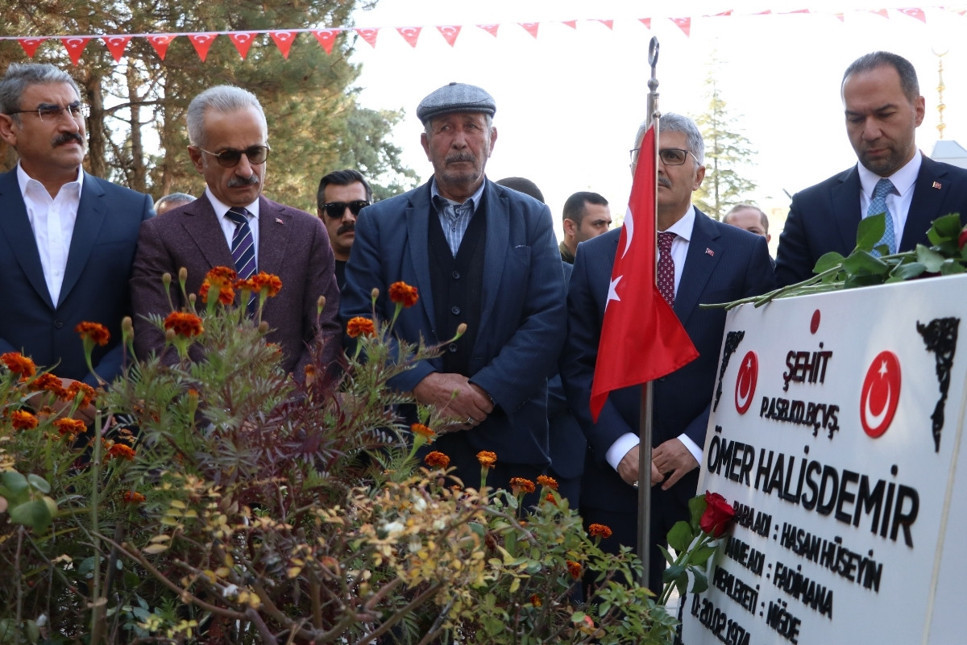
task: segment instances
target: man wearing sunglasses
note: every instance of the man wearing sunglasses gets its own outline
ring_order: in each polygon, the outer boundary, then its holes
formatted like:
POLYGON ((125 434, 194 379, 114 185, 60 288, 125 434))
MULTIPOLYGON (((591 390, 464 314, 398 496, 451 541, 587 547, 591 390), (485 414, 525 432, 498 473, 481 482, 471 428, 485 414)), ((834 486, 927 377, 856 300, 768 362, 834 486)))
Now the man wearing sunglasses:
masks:
POLYGON ((372 203, 372 190, 362 174, 352 168, 328 173, 320 181, 317 193, 317 213, 326 228, 335 259, 335 269, 337 281, 341 291, 345 285, 345 268, 355 236, 355 226, 357 217, 362 209, 372 203))
POLYGON ((267 125, 263 110, 254 94, 235 86, 215 86, 194 97, 187 110, 190 159, 207 184, 204 193, 192 202, 146 222, 141 229, 130 287, 135 313, 135 349, 140 357, 165 350, 164 335, 144 317, 150 314, 166 315, 170 311, 169 296, 177 309, 186 304, 176 283, 167 294, 161 279, 164 272, 176 276, 181 266, 187 269, 187 293, 197 293, 208 271, 217 266, 233 267, 243 279, 259 271, 279 276, 283 285, 277 296, 266 301, 262 317, 271 329, 266 339, 282 347, 283 367, 301 380, 310 361, 310 345, 320 333, 324 344, 323 367, 334 370, 341 355, 341 332, 337 319, 339 295, 334 274, 333 256, 323 224, 311 214, 271 201, 262 195, 269 152, 267 125), (324 295, 327 303, 317 322, 317 300, 324 295))
POLYGON ((396 308, 387 296, 388 286, 399 280, 418 288, 419 301, 399 314, 393 331, 407 342, 445 343, 441 356, 420 362, 389 381, 391 385, 439 411, 454 431, 441 435, 432 447, 446 453, 466 486, 479 486, 481 470, 475 455, 482 450, 497 452, 497 463, 488 473, 487 485, 507 487, 510 477, 536 478, 549 465, 546 378, 554 372, 564 333, 564 280, 549 208, 531 197, 488 181, 483 172, 498 135, 491 121, 496 109, 494 99, 480 87, 454 83, 432 92, 418 105, 417 114, 425 127, 420 141, 435 171, 428 184, 367 207, 357 222, 356 237, 347 270, 342 317, 372 316, 371 289, 380 289, 375 312, 388 321, 396 308), (459 324, 466 323, 466 333, 454 340, 459 324))
POLYGON ((79 87, 68 74, 49 64, 11 64, 0 82, 0 137, 19 154, 16 168, 0 176, 0 297, 5 311, 0 318, 0 353, 22 351, 33 358, 38 367, 50 368, 64 380, 80 380, 96 386, 96 378, 88 370, 81 341, 73 328, 82 321, 99 322, 111 331, 108 345, 93 350, 93 367, 100 377, 111 382, 120 372, 122 364, 121 319, 131 313, 127 287, 139 226, 153 214, 151 198, 83 172, 82 163, 86 153, 86 107, 81 101, 79 87))

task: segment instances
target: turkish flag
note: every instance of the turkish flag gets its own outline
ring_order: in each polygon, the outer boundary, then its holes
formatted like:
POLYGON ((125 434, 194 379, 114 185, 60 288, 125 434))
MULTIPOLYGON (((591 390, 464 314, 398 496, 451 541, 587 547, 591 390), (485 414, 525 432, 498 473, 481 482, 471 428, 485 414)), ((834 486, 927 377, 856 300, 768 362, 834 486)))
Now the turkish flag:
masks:
POLYGON ((661 295, 656 284, 656 212, 657 154, 655 126, 653 122, 642 139, 627 212, 619 239, 602 326, 590 399, 592 418, 596 421, 609 393, 614 390, 651 381, 674 371, 696 358, 698 353, 674 312, 661 295))

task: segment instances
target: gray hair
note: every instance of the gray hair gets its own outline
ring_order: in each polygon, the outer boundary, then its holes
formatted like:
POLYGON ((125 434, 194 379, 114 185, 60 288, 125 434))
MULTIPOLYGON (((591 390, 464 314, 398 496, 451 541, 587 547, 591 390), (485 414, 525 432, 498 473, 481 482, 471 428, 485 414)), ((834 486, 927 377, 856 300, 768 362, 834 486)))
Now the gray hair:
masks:
MULTIPOLYGON (((700 166, 704 164, 704 142, 699 128, 692 119, 675 113, 665 113, 660 116, 659 132, 683 132, 686 136, 686 144, 700 166)), ((635 148, 640 147, 641 141, 648 127, 648 121, 641 123, 635 138, 635 148)))
POLYGON ((186 117, 190 145, 205 147, 204 116, 209 109, 222 113, 227 113, 251 107, 257 110, 267 134, 267 123, 263 109, 255 95, 248 91, 235 86, 221 85, 209 88, 195 97, 189 105, 186 117))
MULTIPOLYGON (((80 99, 81 94, 78 84, 70 75, 51 64, 45 63, 12 63, 8 67, 4 76, 0 81, 0 112, 7 114, 23 109, 20 103, 24 91, 30 86, 40 84, 54 84, 63 83, 71 85, 80 99)), ((12 118, 19 119, 19 115, 13 114, 12 118)))
MULTIPOLYGON (((437 119, 452 113, 447 113, 427 119, 424 125, 424 130, 427 135, 428 136, 432 135, 432 122, 437 119)), ((485 118, 485 124, 488 131, 488 138, 493 126, 493 116, 487 113, 481 113, 485 118)))

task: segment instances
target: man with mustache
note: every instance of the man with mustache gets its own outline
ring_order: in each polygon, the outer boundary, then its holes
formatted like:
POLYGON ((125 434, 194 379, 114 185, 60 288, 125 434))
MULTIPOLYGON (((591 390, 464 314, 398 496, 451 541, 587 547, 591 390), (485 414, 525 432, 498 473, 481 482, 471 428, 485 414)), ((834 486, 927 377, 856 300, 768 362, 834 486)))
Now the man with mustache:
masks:
POLYGON ((317 194, 317 215, 323 222, 326 228, 335 259, 335 272, 340 291, 345 287, 345 269, 355 237, 355 223, 360 210, 372 202, 372 190, 361 172, 351 169, 332 171, 321 178, 317 194))
POLYGON ((164 334, 145 318, 151 314, 165 315, 170 312, 169 296, 179 310, 186 305, 175 279, 168 293, 161 280, 165 272, 177 277, 180 268, 187 268, 187 293, 197 293, 208 271, 217 266, 233 267, 243 279, 259 271, 275 275, 283 282, 278 295, 267 300, 262 317, 271 329, 266 339, 281 346, 284 368, 301 380, 311 359, 310 345, 321 334, 324 368, 335 371, 341 352, 341 333, 337 318, 339 295, 334 272, 333 254, 322 222, 310 214, 266 199, 263 195, 269 149, 266 117, 255 95, 238 87, 222 85, 207 89, 192 100, 187 110, 188 152, 194 167, 205 178, 206 190, 196 200, 142 225, 130 285, 135 314, 135 349, 140 357, 165 352, 165 360, 175 361, 173 348, 165 348, 164 334), (325 295, 326 305, 317 321, 317 301, 325 295))
POLYGON ((857 229, 861 218, 886 212, 886 230, 878 245, 888 247, 890 253, 912 250, 918 243, 929 244, 927 233, 933 220, 948 213, 960 213, 962 224, 967 221, 967 171, 926 157, 915 146, 915 131, 924 119, 925 99, 920 95, 916 71, 908 60, 893 53, 878 51, 860 57, 846 69, 841 86, 847 134, 859 161, 855 166, 793 196, 789 214, 779 241, 776 262, 777 282, 782 286, 805 280, 812 275, 816 261, 827 252, 834 251, 846 256, 855 248, 857 229))
POLYGON ((86 126, 87 106, 82 103, 79 87, 68 74, 49 64, 10 64, 0 82, 0 137, 19 154, 16 167, 0 176, 0 287, 4 311, 0 319, 0 353, 19 351, 31 357, 40 368, 50 368, 68 385, 74 379, 96 386, 98 377, 110 382, 120 373, 123 359, 120 324, 123 317, 131 314, 127 288, 140 223, 153 215, 151 198, 88 174, 81 168, 86 152, 86 126), (92 361, 97 378, 87 368, 82 343, 74 328, 82 321, 102 323, 110 332, 108 344, 94 348, 92 361))
POLYGON ((498 135, 492 121, 496 108, 494 99, 482 88, 453 82, 431 93, 418 105, 417 114, 424 126, 421 142, 435 173, 425 185, 368 207, 356 223, 356 235, 347 269, 341 317, 373 316, 372 289, 380 289, 374 310, 382 320, 392 319, 396 307, 387 294, 390 284, 401 280, 418 289, 419 301, 401 312, 392 330, 400 339, 411 342, 443 343, 441 357, 421 361, 389 381, 391 385, 441 413, 450 432, 439 437, 432 447, 447 454, 465 486, 480 485, 479 451, 495 451, 498 461, 488 472, 487 485, 507 487, 511 477, 537 478, 549 466, 546 378, 554 372, 564 333, 564 281, 549 207, 526 195, 491 182, 483 172, 498 135), (468 326, 464 335, 454 339, 461 322, 468 326))

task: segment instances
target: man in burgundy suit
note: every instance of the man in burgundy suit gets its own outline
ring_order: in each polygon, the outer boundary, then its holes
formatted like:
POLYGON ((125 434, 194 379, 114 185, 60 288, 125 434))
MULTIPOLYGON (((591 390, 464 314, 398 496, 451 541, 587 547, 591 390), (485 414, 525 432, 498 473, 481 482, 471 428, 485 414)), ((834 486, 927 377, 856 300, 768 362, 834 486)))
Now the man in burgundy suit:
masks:
MULTIPOLYGON (((326 366, 336 366, 341 350, 341 329, 337 321, 339 294, 334 273, 334 259, 325 228, 317 217, 262 197, 268 152, 266 117, 256 97, 248 91, 232 86, 215 86, 199 94, 188 107, 189 157, 207 184, 204 194, 194 201, 149 221, 141 229, 130 283, 135 319, 135 350, 141 358, 164 350, 164 336, 145 316, 170 313, 169 299, 160 276, 167 272, 176 277, 181 266, 187 269, 187 293, 196 293, 210 268, 218 266, 234 267, 242 277, 253 270, 277 275, 283 283, 279 294, 266 302, 262 317, 272 330, 266 338, 282 347, 284 368, 300 379, 309 360, 309 343, 321 332, 324 343, 323 359, 326 366), (317 300, 324 295, 327 303, 317 323, 317 300)), ((176 307, 184 307, 176 279, 170 294, 176 307)))

